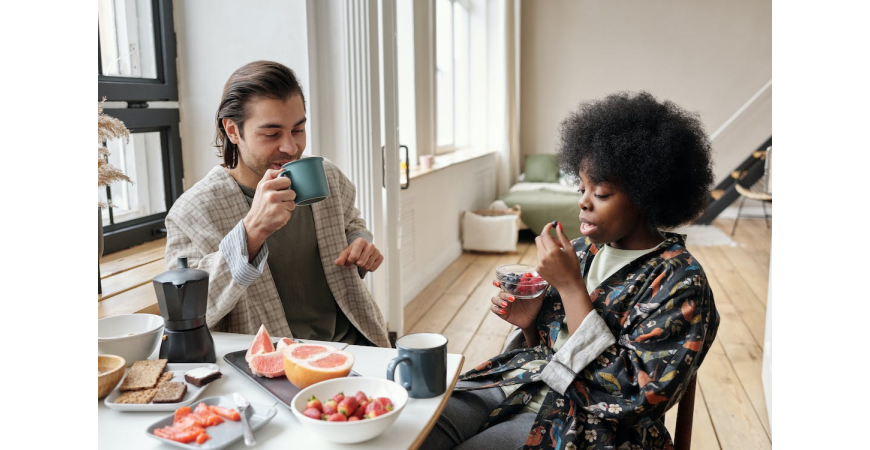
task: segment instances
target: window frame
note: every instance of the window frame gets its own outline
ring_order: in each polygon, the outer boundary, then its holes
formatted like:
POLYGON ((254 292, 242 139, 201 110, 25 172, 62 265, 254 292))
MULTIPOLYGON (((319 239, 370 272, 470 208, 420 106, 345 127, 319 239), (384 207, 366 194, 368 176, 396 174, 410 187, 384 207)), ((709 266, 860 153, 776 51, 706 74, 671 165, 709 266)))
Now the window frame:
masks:
POLYGON ((166 205, 166 211, 126 221, 116 224, 104 223, 104 252, 107 254, 162 237, 165 232, 164 220, 170 208, 183 192, 183 168, 178 109, 131 109, 104 109, 104 113, 129 124, 137 124, 129 127, 131 133, 140 132, 160 132, 164 189, 166 205))
POLYGON ((152 214, 115 224, 103 223, 104 253, 108 254, 143 243, 164 237, 166 232, 164 220, 171 207, 183 192, 183 168, 180 132, 180 116, 177 103, 151 108, 148 102, 177 102, 178 94, 176 57, 177 53, 173 17, 172 0, 150 0, 152 16, 155 52, 156 79, 102 75, 102 62, 98 31, 98 100, 116 103, 127 102, 127 108, 104 108, 104 113, 123 121, 131 133, 157 131, 160 135, 163 169, 164 194, 166 203, 166 212, 152 214))
MULTIPOLYGON (((455 21, 454 6, 458 3, 465 9, 469 18, 471 17, 472 6, 468 0, 448 0, 450 3, 450 32, 452 45, 450 50, 452 63, 450 76, 452 79, 452 100, 453 110, 451 116, 453 123, 453 137, 451 143, 444 145, 438 145, 439 118, 438 95, 438 73, 439 69, 436 56, 434 67, 433 87, 434 95, 433 99, 434 109, 434 118, 435 126, 434 135, 435 141, 434 152, 435 156, 451 153, 466 147, 456 145, 456 132, 457 128, 456 119, 457 116, 456 111, 457 106, 456 97, 456 67, 455 60, 456 56, 455 27, 455 21)), ((466 23, 466 35, 467 39, 465 43, 467 48, 466 55, 467 56, 466 67, 470 67, 471 49, 470 34, 470 19, 466 23)), ((438 8, 433 2, 433 19, 435 22, 433 29, 434 33, 434 54, 437 55, 438 37, 437 15, 434 11, 438 8)), ((471 108, 469 104, 469 110, 467 115, 470 117, 471 108)))
POLYGON ((108 101, 131 101, 136 102, 159 101, 178 101, 176 57, 177 53, 173 19, 172 2, 167 0, 152 0, 153 33, 155 40, 155 61, 157 68, 157 78, 153 79, 102 75, 102 62, 98 30, 98 99, 105 97, 108 101))

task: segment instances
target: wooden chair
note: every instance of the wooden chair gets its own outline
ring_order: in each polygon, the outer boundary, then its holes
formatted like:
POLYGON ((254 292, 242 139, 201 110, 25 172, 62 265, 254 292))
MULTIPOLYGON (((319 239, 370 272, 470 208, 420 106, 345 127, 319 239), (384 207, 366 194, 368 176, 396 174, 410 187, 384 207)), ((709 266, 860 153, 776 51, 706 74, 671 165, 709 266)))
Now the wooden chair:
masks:
POLYGON ((674 450, 690 450, 693 420, 694 402, 697 375, 693 375, 684 394, 680 400, 678 407, 676 425, 676 429, 674 433, 674 450))
POLYGON ((769 215, 765 205, 772 202, 772 164, 771 160, 772 154, 772 147, 768 147, 766 151, 765 162, 765 173, 760 182, 752 186, 744 186, 738 178, 734 187, 741 196, 741 200, 738 209, 737 217, 735 219, 731 234, 733 236, 736 230, 737 225, 741 217, 759 217, 757 216, 746 216, 742 215, 742 210, 744 203, 747 199, 755 200, 760 202, 762 207, 763 215, 768 229, 770 229, 769 215))

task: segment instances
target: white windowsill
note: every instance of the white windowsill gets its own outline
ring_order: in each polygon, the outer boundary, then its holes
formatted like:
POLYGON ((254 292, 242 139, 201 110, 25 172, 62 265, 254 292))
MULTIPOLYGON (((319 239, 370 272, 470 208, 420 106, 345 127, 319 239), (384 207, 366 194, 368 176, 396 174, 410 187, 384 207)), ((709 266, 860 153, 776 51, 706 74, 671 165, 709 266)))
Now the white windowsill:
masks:
POLYGON ((496 152, 496 150, 475 148, 464 148, 447 154, 435 156, 433 166, 430 168, 426 169, 419 165, 412 166, 410 170, 410 179, 414 179, 418 177, 439 171, 448 167, 488 155, 496 152))

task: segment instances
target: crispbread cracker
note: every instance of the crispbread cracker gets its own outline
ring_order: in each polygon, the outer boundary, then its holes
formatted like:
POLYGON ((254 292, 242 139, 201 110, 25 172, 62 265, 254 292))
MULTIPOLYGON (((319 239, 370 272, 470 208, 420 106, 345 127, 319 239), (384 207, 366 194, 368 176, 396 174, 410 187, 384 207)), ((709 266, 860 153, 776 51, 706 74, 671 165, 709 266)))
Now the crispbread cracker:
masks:
POLYGON ((154 397, 159 389, 156 388, 149 389, 146 389, 134 391, 128 391, 123 393, 115 399, 114 403, 123 404, 148 404, 154 397))
POLYGON ((165 384, 169 382, 170 382, 173 377, 174 373, 172 372, 164 372, 160 377, 158 380, 157 384, 157 388, 159 388, 165 384))
POLYGON ((156 394, 153 399, 153 403, 176 403, 182 401, 187 389, 187 384, 184 382, 166 382, 160 384, 156 394))
POLYGON ((159 379, 165 368, 168 361, 167 359, 159 359, 157 360, 148 360, 136 361, 133 365, 119 388, 123 392, 155 388, 159 379))

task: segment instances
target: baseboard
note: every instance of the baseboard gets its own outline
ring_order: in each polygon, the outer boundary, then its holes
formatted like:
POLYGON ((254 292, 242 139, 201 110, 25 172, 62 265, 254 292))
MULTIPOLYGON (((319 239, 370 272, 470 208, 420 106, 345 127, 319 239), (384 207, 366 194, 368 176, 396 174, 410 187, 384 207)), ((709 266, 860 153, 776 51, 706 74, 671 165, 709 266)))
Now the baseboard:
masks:
MULTIPOLYGON (((750 218, 749 215, 753 218, 763 218, 764 211, 760 205, 760 203, 752 200, 747 200, 741 211, 741 218, 750 218), (751 207, 749 203, 755 203, 751 207)), ((724 209, 717 217, 723 219, 734 219, 737 217, 738 207, 737 205, 733 205, 724 209)), ((772 217, 772 204, 768 204, 764 207, 767 211, 768 215, 772 217)), ((739 200, 735 203, 739 204, 739 200)))
POLYGON ((451 263, 461 256, 462 252, 462 244, 458 241, 449 246, 436 257, 430 260, 426 268, 415 270, 413 274, 403 275, 402 280, 402 303, 404 307, 413 300, 432 281, 431 274, 439 274, 445 270, 451 263))

